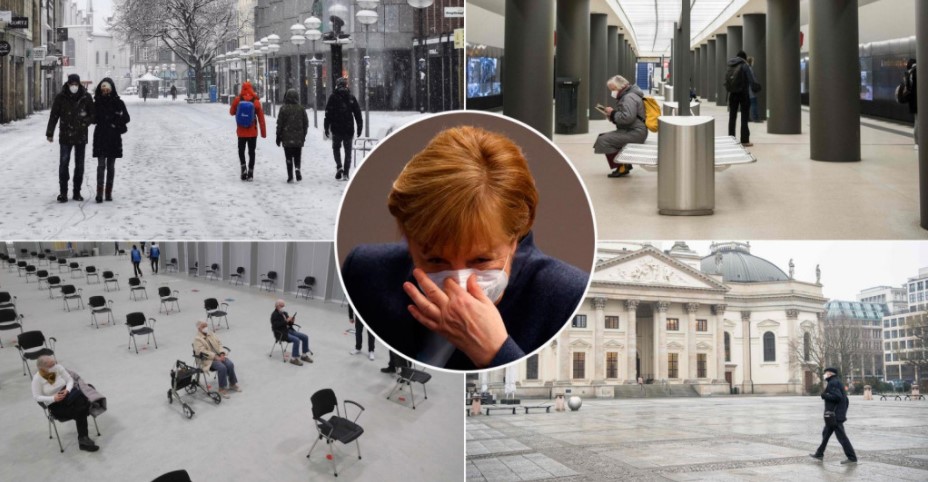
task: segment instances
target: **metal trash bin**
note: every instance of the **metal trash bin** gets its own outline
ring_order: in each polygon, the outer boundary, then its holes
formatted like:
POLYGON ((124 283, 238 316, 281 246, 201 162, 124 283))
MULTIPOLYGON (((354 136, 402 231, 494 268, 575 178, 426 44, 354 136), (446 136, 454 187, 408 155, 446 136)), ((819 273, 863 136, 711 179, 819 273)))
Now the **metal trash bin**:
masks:
MULTIPOLYGON (((678 102, 674 101, 670 101, 664 100, 662 108, 662 115, 669 116, 680 115, 677 113, 678 107, 678 102)), ((701 103, 692 101, 690 103, 690 115, 699 116, 701 109, 700 110, 701 103)))
POLYGON ((663 95, 666 101, 674 98, 673 95, 674 86, 665 84, 663 88, 663 95))
POLYGON ((564 77, 559 77, 556 79, 555 108, 555 133, 562 134, 572 134, 576 132, 578 120, 579 97, 579 89, 580 79, 564 77))
POLYGON ((710 116, 660 116, 659 121, 658 152, 658 212, 663 215, 709 215, 713 213, 715 200, 714 169, 715 142, 714 133, 715 119, 710 116))

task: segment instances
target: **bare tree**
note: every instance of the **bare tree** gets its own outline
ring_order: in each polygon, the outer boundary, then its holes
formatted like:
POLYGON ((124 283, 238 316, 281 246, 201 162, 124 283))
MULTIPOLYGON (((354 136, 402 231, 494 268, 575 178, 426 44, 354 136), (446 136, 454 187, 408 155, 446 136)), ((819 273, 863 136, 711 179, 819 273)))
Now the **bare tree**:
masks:
MULTIPOLYGON (((928 314, 924 313, 919 314, 907 317, 905 326, 908 336, 914 336, 912 347, 907 350, 904 354, 907 364, 914 367, 918 377, 922 377, 926 373, 928 373, 928 314)), ((918 384, 920 380, 915 379, 915 383, 918 384)))
POLYGON ((199 94, 203 81, 204 71, 212 66, 219 49, 226 41, 236 39, 244 26, 238 18, 235 0, 119 0, 114 6, 114 15, 110 21, 110 25, 120 38, 128 42, 145 42, 158 38, 195 73, 195 91, 199 94))
POLYGON ((854 369, 861 365, 861 355, 870 353, 875 350, 871 336, 861 325, 860 320, 842 317, 823 321, 818 324, 815 329, 805 332, 797 339, 791 340, 789 344, 789 349, 792 360, 804 369, 812 371, 818 375, 819 385, 823 379, 824 370, 829 367, 837 368, 845 382, 853 373, 854 369))

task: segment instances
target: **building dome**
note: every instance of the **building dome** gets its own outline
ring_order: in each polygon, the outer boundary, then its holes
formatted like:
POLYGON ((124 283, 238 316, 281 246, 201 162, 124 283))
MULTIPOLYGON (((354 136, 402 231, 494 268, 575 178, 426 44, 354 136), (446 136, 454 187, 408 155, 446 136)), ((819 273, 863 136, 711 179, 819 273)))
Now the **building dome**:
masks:
POLYGON ((788 281, 788 276, 774 264, 764 259, 750 254, 750 245, 745 243, 730 242, 728 243, 713 243, 710 247, 711 254, 701 259, 701 271, 705 274, 715 275, 722 274, 724 282, 738 282, 742 283, 780 281, 788 281), (717 266, 717 257, 720 257, 720 270, 717 266))

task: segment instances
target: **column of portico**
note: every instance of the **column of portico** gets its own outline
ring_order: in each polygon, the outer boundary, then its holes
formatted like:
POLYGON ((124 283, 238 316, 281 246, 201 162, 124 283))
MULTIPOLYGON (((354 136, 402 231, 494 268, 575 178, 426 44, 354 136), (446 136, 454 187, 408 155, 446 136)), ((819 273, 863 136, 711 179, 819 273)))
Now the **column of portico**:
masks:
POLYGON ((599 297, 591 299, 591 304, 595 314, 593 334, 593 375, 591 378, 594 384, 603 384, 605 379, 604 328, 605 320, 604 310, 607 298, 599 297))
POLYGON ((626 338, 626 352, 627 356, 626 379, 626 383, 636 383, 638 374, 636 370, 637 360, 637 316, 636 312, 639 300, 625 300, 625 306, 627 311, 626 338))
POLYGON ((750 325, 751 311, 741 311, 742 321, 743 360, 743 372, 742 393, 753 393, 753 382, 751 376, 751 334, 750 325))
POLYGON ((789 383, 800 383, 798 372, 794 363, 791 351, 793 346, 800 346, 797 340, 797 336, 799 309, 786 309, 787 336, 788 370, 788 376, 789 383))
POLYGON ((654 304, 655 315, 654 320, 655 325, 654 336, 656 346, 654 353, 656 359, 654 365, 656 372, 654 376, 656 380, 663 380, 667 378, 668 372, 668 368, 666 330, 666 315, 671 303, 666 301, 659 301, 654 304))
POLYGON ((558 371, 557 384, 560 385, 570 385, 570 369, 569 346, 569 334, 570 328, 561 331, 558 337, 557 346, 558 371))
POLYGON ((696 321, 696 314, 699 307, 699 303, 693 302, 685 304, 688 319, 687 320, 686 340, 687 354, 687 363, 686 372, 680 372, 686 375, 681 378, 687 378, 691 380, 697 379, 697 374, 696 321))
POLYGON ((724 322, 724 317, 726 309, 726 304, 715 304, 712 308, 715 318, 715 331, 716 339, 715 346, 716 348, 714 352, 716 359, 714 380, 724 381, 725 371, 725 363, 724 336, 725 331, 724 322))

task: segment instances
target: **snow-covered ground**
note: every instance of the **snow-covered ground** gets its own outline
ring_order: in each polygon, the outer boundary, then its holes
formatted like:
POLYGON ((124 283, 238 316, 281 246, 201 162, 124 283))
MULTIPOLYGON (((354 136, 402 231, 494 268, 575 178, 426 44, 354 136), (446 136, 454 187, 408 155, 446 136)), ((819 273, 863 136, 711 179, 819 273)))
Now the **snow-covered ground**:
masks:
MULTIPOLYGON (((310 128, 302 156, 302 183, 287 184, 283 149, 274 145, 275 119, 267 115, 268 138, 258 138, 254 183, 241 182, 234 119, 228 112, 228 106, 220 104, 191 104, 178 100, 160 99, 143 102, 133 95, 124 97, 132 119, 124 136, 124 158, 117 160, 112 202, 95 203, 97 161, 91 157, 92 142, 87 145, 83 191, 84 202, 57 203, 59 146, 57 128, 53 145, 44 138, 49 111, 42 111, 22 121, 0 126, 0 155, 4 173, 0 178, 0 236, 5 239, 57 239, 80 240, 121 239, 221 239, 225 240, 268 239, 333 240, 334 223, 345 182, 334 180, 335 168, 330 142, 322 138, 323 114, 319 113, 319 129, 310 128)), ((375 137, 424 116, 415 112, 371 112, 371 135, 375 137)))

